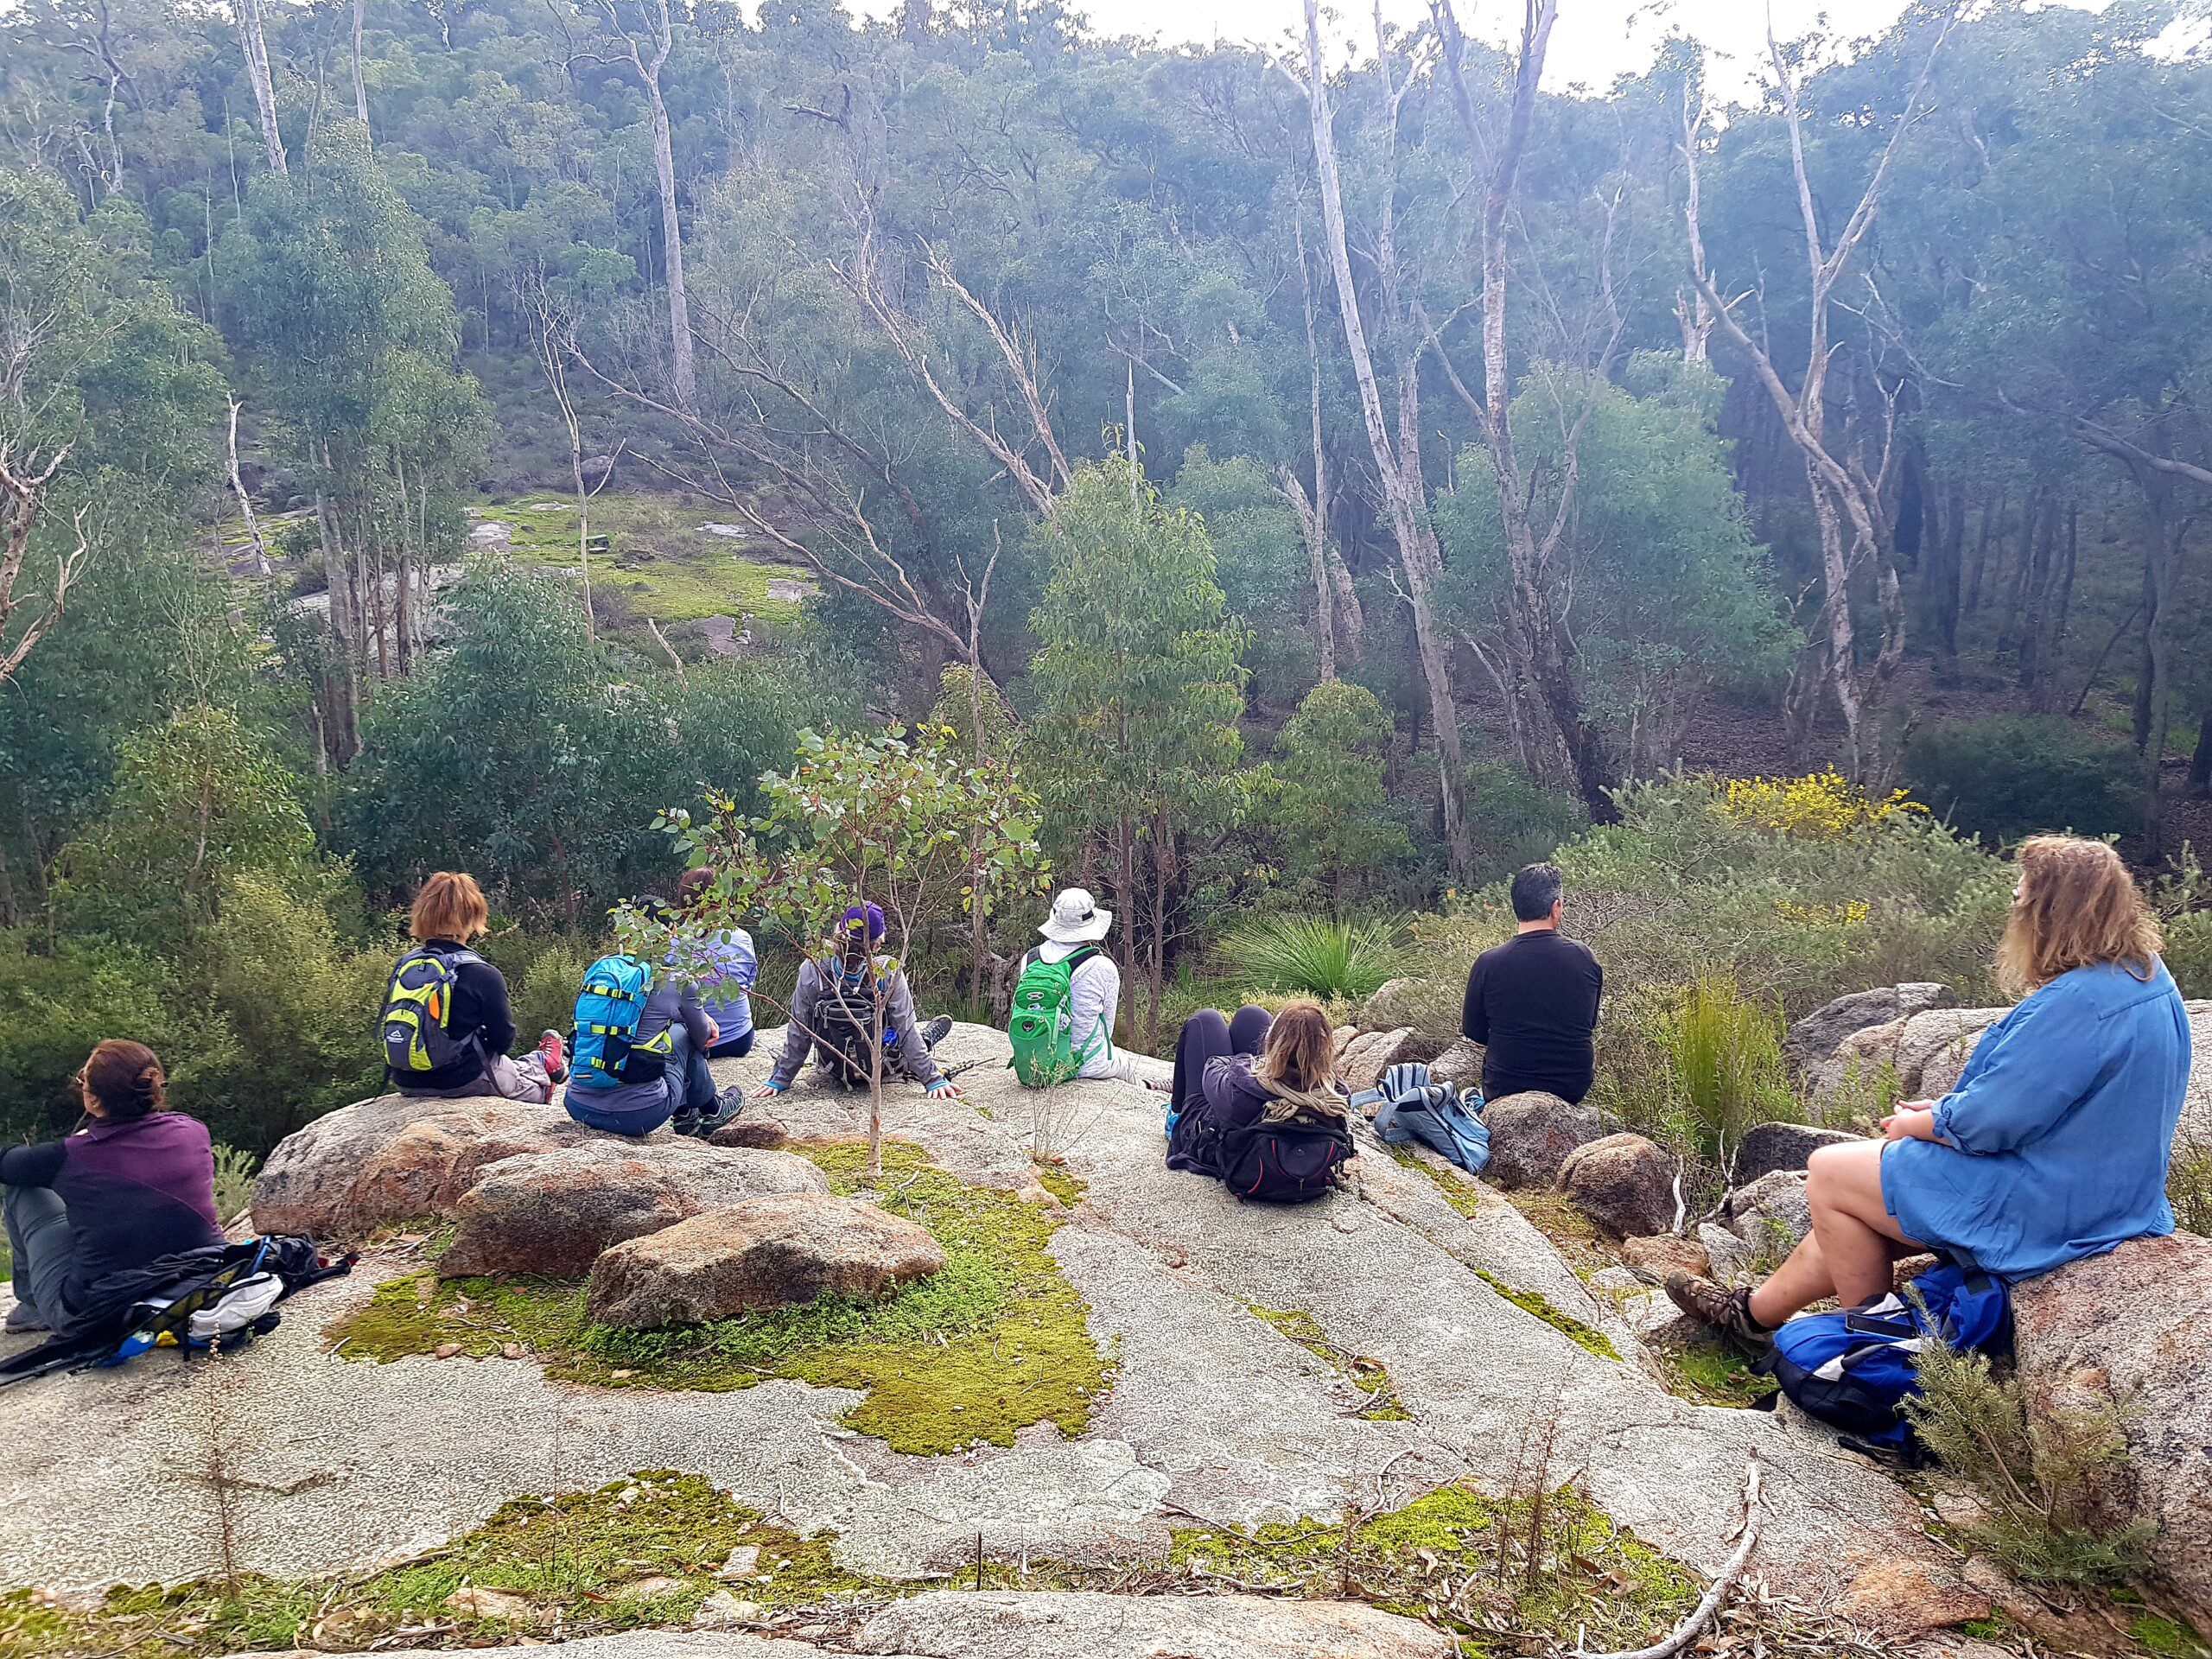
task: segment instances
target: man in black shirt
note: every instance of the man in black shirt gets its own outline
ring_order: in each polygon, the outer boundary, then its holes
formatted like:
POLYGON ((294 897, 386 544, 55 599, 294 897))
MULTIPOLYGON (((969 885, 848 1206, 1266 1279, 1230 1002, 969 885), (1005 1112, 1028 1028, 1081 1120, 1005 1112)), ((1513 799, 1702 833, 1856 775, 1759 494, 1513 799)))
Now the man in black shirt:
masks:
POLYGON ((1592 1087, 1594 1033, 1602 988, 1602 969, 1588 948, 1560 934, 1561 876, 1555 866, 1541 862, 1522 868, 1511 882, 1511 900, 1519 925, 1516 938, 1478 956, 1471 971, 1463 1006, 1462 1031, 1466 1039, 1485 1046, 1484 1084, 1487 1099, 1538 1090, 1578 1103, 1592 1087))

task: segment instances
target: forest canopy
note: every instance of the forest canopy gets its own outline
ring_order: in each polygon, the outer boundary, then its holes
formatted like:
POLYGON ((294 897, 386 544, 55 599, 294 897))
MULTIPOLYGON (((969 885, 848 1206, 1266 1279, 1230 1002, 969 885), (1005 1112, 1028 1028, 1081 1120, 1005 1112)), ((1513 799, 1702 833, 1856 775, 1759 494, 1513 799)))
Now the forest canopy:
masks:
MULTIPOLYGON (((2037 827, 2114 834, 2147 872, 2206 840, 2212 781, 2212 61, 2156 0, 2105 8, 1918 0, 1880 37, 1779 41, 1750 101, 1719 107, 1688 40, 1603 91, 1561 91, 1544 56, 1575 0, 1533 0, 1503 48, 1444 3, 1416 29, 1284 10, 1284 48, 1168 47, 1104 36, 1065 7, 907 4, 874 22, 816 0, 22 0, 0 16, 0 918, 15 1037, 0 1042, 0 1121, 57 1111, 63 1058, 106 1014, 162 1006, 185 1099, 233 1101, 259 1140, 365 1084, 365 1027, 397 906, 429 869, 473 868, 501 912, 490 949, 550 1020, 615 903, 673 880, 654 815, 724 792, 747 810, 804 734, 931 723, 1020 766, 1056 868, 1128 918, 1116 941, 1149 1022, 1201 990, 1231 916, 1285 906, 1384 918, 1441 905, 1620 811, 1624 791, 1671 773, 1840 775, 1878 799, 1901 783, 1993 847, 2037 827), (257 978, 274 940, 301 971, 257 978), (308 1036, 263 1058, 270 1023, 308 1036)), ((976 986, 1027 923, 932 938, 941 983, 976 986)))

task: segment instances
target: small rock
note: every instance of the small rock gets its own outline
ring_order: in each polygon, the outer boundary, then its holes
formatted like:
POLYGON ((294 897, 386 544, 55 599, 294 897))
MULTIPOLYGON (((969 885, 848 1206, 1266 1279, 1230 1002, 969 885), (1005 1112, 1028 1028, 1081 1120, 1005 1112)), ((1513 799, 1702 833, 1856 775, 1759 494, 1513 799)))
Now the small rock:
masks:
POLYGON ((1707 1251, 1698 1243, 1668 1233, 1626 1238, 1621 1249, 1621 1258, 1631 1267, 1646 1269, 1662 1281, 1669 1273, 1679 1270, 1702 1276, 1710 1274, 1712 1265, 1707 1251))
POLYGON ((509 1342, 503 1344, 502 1351, 504 1357, 512 1360, 519 1360, 524 1357, 526 1351, 522 1344, 515 1342, 509 1342))
POLYGON ((741 1580, 757 1576, 760 1550, 757 1546, 741 1545, 734 1548, 729 1555, 715 1572, 717 1579, 728 1580, 741 1580))
POLYGON ((1601 1138, 1602 1130, 1596 1110, 1586 1105, 1571 1105, 1560 1097, 1538 1090, 1503 1096, 1485 1105, 1482 1116, 1490 1131, 1491 1160, 1484 1173, 1506 1187, 1548 1187, 1556 1180, 1565 1160, 1574 1148, 1601 1138))
POLYGON ((1463 1038, 1453 1042, 1428 1064, 1432 1079, 1463 1089, 1479 1086, 1484 1052, 1483 1046, 1463 1038))
POLYGON ((620 1594, 634 1599, 647 1599, 662 1597, 683 1591, 689 1587, 683 1580, 665 1575, 653 1575, 621 1586, 620 1594))
POLYGON ((1738 1185, 1747 1185, 1774 1171, 1804 1171, 1811 1153, 1821 1146, 1849 1143, 1862 1138, 1849 1132, 1789 1122, 1768 1122, 1755 1126, 1745 1134, 1739 1146, 1735 1166, 1738 1185))
POLYGON ((1928 1009, 1948 1007, 1954 998, 1949 986, 1939 982, 1920 982, 1873 988, 1839 997, 1790 1025, 1783 1044, 1784 1058, 1800 1070, 1831 1055, 1846 1038, 1862 1029, 1897 1020, 1928 1009))
POLYGON ((1920 1254, 1897 1260, 1892 1265, 1892 1289, 1901 1294, 1904 1287, 1919 1275, 1935 1268, 1938 1263, 1938 1258, 1931 1254, 1920 1254))
POLYGON ((448 1342, 437 1345, 433 1351, 433 1357, 441 1360, 454 1357, 461 1354, 462 1351, 462 1344, 457 1342, 448 1342))
POLYGON ((944 1252, 925 1229, 875 1206, 842 1198, 801 1194, 760 1198, 705 1212, 660 1232, 619 1243, 600 1256, 589 1276, 588 1305, 594 1320, 631 1329, 708 1323, 753 1309, 806 1302, 824 1293, 855 1299, 875 1298, 944 1266, 944 1252))
POLYGON ((520 1622, 534 1619, 536 1610, 527 1598, 512 1592, 465 1585, 446 1599, 443 1605, 462 1617, 480 1619, 499 1619, 520 1622))
POLYGON ((1850 1622, 1899 1641, 1927 1631, 1989 1617, 1992 1611, 1989 1597, 1928 1565, 1909 1560, 1882 1560, 1859 1573, 1834 1605, 1835 1614, 1850 1622))
POLYGON ((756 1602, 739 1599, 727 1589, 716 1589, 702 1600, 692 1620, 692 1628, 704 1630, 741 1628, 760 1622, 763 1608, 756 1602))
POLYGON ((1638 1134, 1618 1134, 1602 1137, 1575 1148, 1564 1159, 1556 1185, 1592 1220, 1617 1236, 1649 1236, 1673 1225, 1676 1208, 1673 1188, 1675 1169, 1672 1160, 1653 1142, 1638 1134))
POLYGON ((1755 1256, 1780 1261, 1812 1228, 1804 1173, 1795 1171, 1776 1171, 1732 1192, 1722 1206, 1723 1218, 1729 1228, 1751 1248, 1755 1256))
POLYGON ((1709 1264, 1708 1276, 1723 1285, 1735 1286, 1749 1273, 1752 1260, 1752 1249, 1733 1233, 1713 1223, 1705 1222, 1698 1227, 1698 1241, 1707 1253, 1709 1264))
POLYGON ((1414 1027, 1408 1026, 1377 1033, 1363 1033, 1354 1039, 1343 1052, 1338 1062, 1339 1077, 1346 1087, 1355 1091, 1375 1087, 1389 1067, 1406 1057, 1416 1037, 1414 1027))
POLYGON ((1986 1509, 1977 1498, 1967 1493, 1953 1491, 1939 1491, 1933 1497, 1932 1504, 1939 1519, 1946 1525, 1961 1529, 1969 1529, 1984 1523, 1988 1518, 1986 1509))

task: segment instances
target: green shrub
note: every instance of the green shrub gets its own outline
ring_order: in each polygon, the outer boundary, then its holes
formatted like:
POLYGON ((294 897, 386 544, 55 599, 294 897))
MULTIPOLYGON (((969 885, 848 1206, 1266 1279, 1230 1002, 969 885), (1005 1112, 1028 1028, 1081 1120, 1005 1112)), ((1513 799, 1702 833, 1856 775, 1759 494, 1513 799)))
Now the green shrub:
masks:
POLYGON ((143 951, 105 940, 65 940, 51 952, 32 948, 44 939, 27 932, 0 932, 0 1136, 10 1141, 61 1134, 75 1120, 79 1108, 69 1080, 99 1040, 128 1037, 153 1047, 175 1077, 188 1072, 195 1052, 207 1046, 204 1021, 178 1016, 188 1006, 168 963, 143 951))
POLYGON ((545 1029, 556 1030, 567 1040, 571 1029, 575 1004, 586 970, 601 952, 586 941, 563 938, 536 953, 518 982, 511 981, 511 1002, 520 1043, 531 1043, 545 1029))
POLYGON ((2028 1582, 2072 1586, 2110 1586, 2124 1584, 2141 1573, 2156 1524, 2144 1520, 2113 1529, 2101 1524, 2094 1502, 2095 1491, 2124 1476, 2129 1456, 2117 1406, 2031 1409, 2019 1379, 1993 1377, 1987 1357, 1929 1341, 1917 1355, 1919 1392, 1904 1403, 1916 1432, 1948 1474, 1971 1485, 1986 1517, 1967 1529, 2010 1575, 2028 1582))
POLYGON ((1671 1067, 1672 1080, 1695 1122, 1701 1148, 1725 1164, 1730 1152, 1754 1124, 1790 1116, 1793 1105, 1781 1048, 1783 1025, 1774 1007, 1744 996, 1733 980, 1723 974, 1704 974, 1681 990, 1655 1021, 1655 1035, 1671 1067))
POLYGON ((2060 718, 2006 716, 1936 728, 1916 734, 1906 748, 1904 771, 1915 795, 1957 829, 1993 842, 2009 842, 2032 832, 2065 830, 2088 836, 2129 833, 2140 826, 2141 770, 2133 752, 2124 744, 2101 742, 2060 718))
POLYGON ((1546 790, 1512 765, 1484 760, 1469 766, 1466 775, 1466 815, 1475 844, 1474 880, 1484 882, 1503 880, 1527 864, 1550 859, 1561 842, 1588 828, 1588 814, 1577 798, 1546 790))
POLYGON ((2159 920, 2164 938, 2164 959, 2185 998, 2212 998, 2212 879, 2208 879, 2192 847, 2186 845, 2164 874, 2148 884, 2145 893, 2159 920))
POLYGON ((1404 955, 1397 942, 1400 928, 1394 923, 1305 917, 1276 917, 1249 923, 1224 939, 1222 950, 1247 983, 1262 988, 1302 994, 1323 999, 1358 999, 1370 995, 1399 972, 1404 955))

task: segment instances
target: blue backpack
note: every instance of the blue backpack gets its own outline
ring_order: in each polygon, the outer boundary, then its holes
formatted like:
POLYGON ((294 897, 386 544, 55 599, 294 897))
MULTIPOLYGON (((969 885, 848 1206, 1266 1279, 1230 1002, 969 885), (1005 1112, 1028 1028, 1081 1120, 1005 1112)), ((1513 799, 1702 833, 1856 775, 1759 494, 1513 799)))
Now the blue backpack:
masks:
POLYGON ((1918 1391, 1917 1356, 1923 1343, 1934 1337, 1955 1349, 2006 1357, 2012 1350, 2012 1323, 2008 1289, 2003 1282, 1971 1264, 1946 1259, 1911 1281, 1920 1305, 1895 1293, 1840 1312, 1798 1315, 1776 1330, 1771 1351, 1754 1368, 1774 1376, 1791 1401, 1810 1414, 1847 1431, 1847 1443, 1857 1442, 1916 1464, 1921 1455, 1902 1403, 1918 1391))
POLYGON ((1462 1095, 1446 1084, 1432 1082, 1427 1066, 1414 1062, 1390 1066, 1377 1087, 1352 1096, 1351 1104, 1357 1108, 1374 1108, 1373 1122, 1377 1136, 1388 1145, 1417 1140, 1469 1173, 1480 1173, 1490 1160, 1489 1131, 1478 1115, 1484 1103, 1479 1092, 1471 1090, 1462 1095))
POLYGON ((572 1084, 594 1089, 653 1082, 664 1077, 673 1043, 669 1028, 641 1041, 636 1033, 653 987, 655 971, 650 963, 619 952, 599 958, 587 971, 574 1010, 572 1084))

